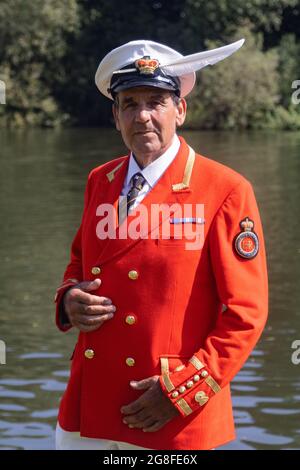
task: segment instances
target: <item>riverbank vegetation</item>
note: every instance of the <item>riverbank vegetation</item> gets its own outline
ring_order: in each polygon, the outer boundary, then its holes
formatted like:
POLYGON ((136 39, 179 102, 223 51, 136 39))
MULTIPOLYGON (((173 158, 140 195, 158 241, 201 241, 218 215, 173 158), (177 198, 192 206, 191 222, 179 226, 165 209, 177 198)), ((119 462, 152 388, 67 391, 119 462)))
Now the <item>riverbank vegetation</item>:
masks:
POLYGON ((204 0, 143 0, 131 0, 127 2, 116 0, 32 0, 28 3, 21 0, 0 0, 0 78, 5 84, 6 104, 0 104, 0 126, 20 127, 33 126, 53 127, 58 126, 106 126, 111 124, 111 103, 99 94, 94 83, 94 76, 98 63, 107 52, 125 42, 139 38, 151 39, 167 44, 185 54, 192 53, 226 44, 242 37, 247 38, 243 48, 230 58, 212 67, 207 67, 197 74, 197 87, 188 99, 189 111, 186 127, 197 129, 266 128, 300 129, 300 93, 296 93, 300 86, 300 2, 296 0, 217 0, 210 2, 204 0))

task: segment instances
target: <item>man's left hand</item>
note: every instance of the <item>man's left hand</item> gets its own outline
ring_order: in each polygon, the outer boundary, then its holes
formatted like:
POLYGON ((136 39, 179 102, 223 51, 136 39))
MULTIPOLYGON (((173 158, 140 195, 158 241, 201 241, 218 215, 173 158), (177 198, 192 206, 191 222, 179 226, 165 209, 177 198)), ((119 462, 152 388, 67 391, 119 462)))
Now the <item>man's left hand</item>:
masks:
POLYGON ((173 418, 179 415, 178 411, 166 396, 162 392, 159 382, 159 376, 154 376, 138 381, 131 381, 130 384, 133 389, 138 390, 145 390, 145 392, 136 400, 128 405, 122 407, 120 412, 124 415, 123 422, 132 428, 137 428, 141 429, 145 432, 154 432, 159 430, 173 418))

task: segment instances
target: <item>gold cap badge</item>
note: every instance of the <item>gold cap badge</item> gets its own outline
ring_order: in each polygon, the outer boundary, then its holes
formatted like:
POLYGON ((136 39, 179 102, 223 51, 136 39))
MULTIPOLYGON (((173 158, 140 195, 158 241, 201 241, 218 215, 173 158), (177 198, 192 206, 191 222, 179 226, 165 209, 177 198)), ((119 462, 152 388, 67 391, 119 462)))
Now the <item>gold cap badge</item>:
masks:
POLYGON ((152 59, 148 56, 143 57, 143 58, 136 60, 135 65, 135 66, 140 73, 149 75, 153 75, 155 71, 159 66, 159 61, 156 59, 152 59))

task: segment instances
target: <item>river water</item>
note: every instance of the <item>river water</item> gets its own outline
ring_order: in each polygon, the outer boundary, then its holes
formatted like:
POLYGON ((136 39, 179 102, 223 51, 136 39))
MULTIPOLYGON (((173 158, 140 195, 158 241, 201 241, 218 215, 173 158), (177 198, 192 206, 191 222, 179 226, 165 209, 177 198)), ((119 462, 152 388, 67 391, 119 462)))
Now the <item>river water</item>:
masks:
MULTIPOLYGON (((64 335, 54 327, 54 291, 59 283, 68 258, 70 243, 80 218, 86 176, 91 168, 124 153, 124 147, 116 131, 109 129, 69 129, 61 130, 0 131, 0 212, 1 216, 0 237, 0 350, 6 348, 0 358, 0 449, 54 449, 54 431, 59 400, 67 381, 70 355, 75 339, 74 331, 64 335)), ((263 220, 268 256, 270 287, 270 314, 268 323, 260 341, 247 362, 232 383, 233 404, 237 433, 237 440, 223 447, 227 449, 300 449, 300 366, 292 362, 292 343, 300 338, 300 239, 299 220, 300 188, 300 134, 284 132, 256 132, 234 133, 184 131, 183 135, 194 149, 203 154, 232 167, 247 177, 253 184, 263 220)))

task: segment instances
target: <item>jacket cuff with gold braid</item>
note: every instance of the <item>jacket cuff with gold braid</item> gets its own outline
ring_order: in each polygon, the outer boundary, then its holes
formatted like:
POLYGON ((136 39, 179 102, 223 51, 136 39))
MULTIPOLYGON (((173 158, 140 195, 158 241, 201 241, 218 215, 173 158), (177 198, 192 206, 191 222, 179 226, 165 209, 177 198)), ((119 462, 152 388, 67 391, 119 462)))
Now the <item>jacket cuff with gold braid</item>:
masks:
POLYGON ((187 365, 182 367, 180 370, 169 373, 168 362, 168 358, 161 358, 161 364, 162 374, 160 377, 160 384, 164 393, 178 410, 183 417, 187 416, 205 405, 211 397, 221 390, 221 389, 210 373, 207 367, 194 354, 190 359, 187 365))
POLYGON ((72 278, 74 279, 66 279, 57 290, 54 300, 56 304, 56 324, 58 328, 62 331, 67 331, 72 328, 72 327, 64 310, 63 299, 64 295, 70 287, 72 287, 79 283, 79 280, 72 278))

